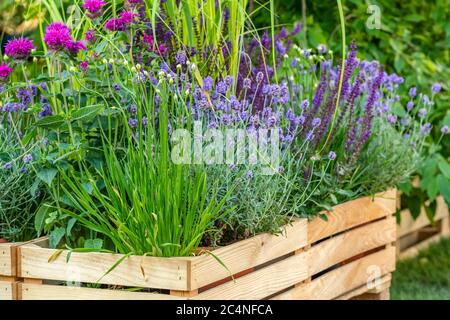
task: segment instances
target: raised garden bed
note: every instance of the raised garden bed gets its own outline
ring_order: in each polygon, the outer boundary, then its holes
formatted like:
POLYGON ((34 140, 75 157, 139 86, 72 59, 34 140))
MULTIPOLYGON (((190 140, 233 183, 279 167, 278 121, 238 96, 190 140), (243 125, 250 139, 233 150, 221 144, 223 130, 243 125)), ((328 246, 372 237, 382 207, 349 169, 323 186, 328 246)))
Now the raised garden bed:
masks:
POLYGON ((400 212, 400 223, 397 230, 398 238, 397 245, 397 251, 399 259, 402 259, 414 256, 422 249, 426 248, 432 243, 438 242, 441 239, 446 236, 450 236, 450 220, 449 209, 442 197, 437 197, 437 205, 434 222, 430 221, 426 214, 425 208, 422 208, 419 217, 414 220, 409 210, 405 209, 400 212))
POLYGON ((193 257, 164 258, 132 256, 125 259, 107 274, 111 267, 123 256, 119 254, 72 252, 68 260, 69 251, 49 249, 45 238, 18 247, 18 274, 25 281, 18 284, 18 298, 26 300, 43 299, 200 299, 349 299, 363 295, 367 298, 384 299, 388 298, 390 274, 395 268, 395 256, 396 224, 394 216, 397 198, 395 189, 370 197, 365 197, 336 206, 333 211, 327 213, 328 222, 318 218, 309 222, 305 219, 298 219, 286 228, 284 235, 263 234, 214 250, 213 254, 204 254, 193 257), (217 259, 227 267, 222 266, 217 259))
POLYGON ((17 298, 17 285, 19 280, 17 277, 17 248, 19 244, 15 243, 6 243, 2 242, 0 245, 0 300, 13 300, 17 298))

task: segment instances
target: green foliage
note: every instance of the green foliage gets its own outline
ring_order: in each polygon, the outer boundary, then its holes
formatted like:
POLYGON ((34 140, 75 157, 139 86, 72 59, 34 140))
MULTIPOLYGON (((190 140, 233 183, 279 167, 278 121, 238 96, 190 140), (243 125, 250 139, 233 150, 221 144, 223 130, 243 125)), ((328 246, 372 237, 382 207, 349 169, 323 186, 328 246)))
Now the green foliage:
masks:
POLYGON ((21 146, 14 135, 9 129, 0 125, 0 238, 5 238, 11 241, 19 241, 31 239, 36 235, 33 226, 33 221, 34 213, 42 200, 45 193, 39 180, 30 168, 22 162, 22 159, 17 152, 24 151, 25 146, 21 146), (12 164, 10 170, 4 167, 8 164, 12 164))
MULTIPOLYGON (((125 254, 164 256, 188 256, 194 253, 207 229, 212 225, 227 199, 229 192, 217 201, 207 199, 208 190, 205 170, 198 166, 194 167, 183 164, 175 164, 170 160, 169 138, 167 130, 169 124, 168 113, 170 107, 167 93, 162 92, 158 111, 159 117, 158 126, 149 125, 148 130, 142 129, 139 134, 148 138, 140 138, 135 146, 131 136, 123 153, 110 140, 104 140, 103 148, 105 159, 105 167, 98 170, 89 170, 84 162, 78 172, 61 170, 64 194, 72 205, 68 208, 62 208, 61 212, 74 218, 86 228, 105 238, 115 251, 125 254), (152 145, 156 146, 156 153, 153 149, 152 145)), ((87 240, 83 246, 97 249, 101 244, 100 240, 87 240)), ((57 244, 66 231, 57 228, 52 234, 57 244)), ((156 107, 150 102, 151 111, 156 107)))
POLYGON ((432 245, 427 249, 421 251, 417 257, 401 261, 397 265, 393 278, 391 290, 391 298, 397 300, 413 300, 417 299, 432 300, 450 299, 450 239, 445 239, 440 242, 432 245))

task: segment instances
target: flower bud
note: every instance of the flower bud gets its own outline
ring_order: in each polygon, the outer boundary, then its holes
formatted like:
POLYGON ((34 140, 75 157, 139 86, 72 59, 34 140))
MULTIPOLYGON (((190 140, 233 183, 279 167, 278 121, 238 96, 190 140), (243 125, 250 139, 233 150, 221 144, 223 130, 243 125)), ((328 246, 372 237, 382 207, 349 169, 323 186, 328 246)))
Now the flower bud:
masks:
POLYGON ((142 69, 140 68, 142 68, 140 64, 136 64, 136 68, 138 71, 142 69))

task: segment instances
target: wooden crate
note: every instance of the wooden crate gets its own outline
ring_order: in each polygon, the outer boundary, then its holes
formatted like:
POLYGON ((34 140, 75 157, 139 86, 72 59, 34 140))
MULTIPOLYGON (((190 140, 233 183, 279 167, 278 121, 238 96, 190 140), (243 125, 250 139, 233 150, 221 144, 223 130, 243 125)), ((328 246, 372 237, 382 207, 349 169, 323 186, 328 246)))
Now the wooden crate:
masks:
POLYGON ((17 256, 16 252, 19 244, 15 243, 0 243, 0 300, 13 300, 17 298, 17 285, 19 280, 17 277, 17 256))
POLYGON ((31 245, 20 246, 18 252, 19 265, 18 274, 25 279, 19 286, 19 299, 224 299, 332 299, 346 297, 351 298, 365 293, 369 294, 386 287, 387 279, 395 267, 395 247, 391 245, 396 239, 396 228, 394 214, 396 206, 396 190, 391 190, 374 196, 362 198, 334 207, 333 211, 327 213, 328 222, 318 219, 309 222, 305 219, 297 219, 287 226, 282 235, 263 234, 214 250, 212 254, 203 254, 198 256, 166 258, 130 256, 108 273, 110 267, 123 256, 119 254, 72 252, 67 261, 68 251, 48 249, 46 239, 37 240, 31 245), (80 287, 63 285, 68 281, 85 284, 102 284, 95 288, 84 285, 80 287), (366 286, 371 277, 378 279, 373 286, 366 286), (128 290, 132 288, 147 288, 139 291, 128 290), (218 259, 227 267, 221 266, 218 259))
POLYGON ((444 237, 450 236, 450 220, 449 209, 442 197, 438 197, 436 212, 433 224, 426 215, 425 208, 422 208, 421 212, 418 218, 414 220, 409 210, 405 209, 400 212, 400 224, 398 224, 397 231, 398 238, 396 246, 399 259, 402 259, 415 256, 419 251, 440 240, 444 237))

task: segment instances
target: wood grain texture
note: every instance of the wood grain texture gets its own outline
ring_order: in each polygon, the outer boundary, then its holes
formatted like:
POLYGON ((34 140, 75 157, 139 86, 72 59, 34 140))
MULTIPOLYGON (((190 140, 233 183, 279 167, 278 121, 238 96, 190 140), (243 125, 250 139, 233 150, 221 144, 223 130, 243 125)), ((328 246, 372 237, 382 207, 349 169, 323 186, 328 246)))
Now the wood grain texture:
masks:
POLYGON ((398 258, 399 259, 401 260, 413 257, 417 255, 421 250, 425 249, 432 244, 438 242, 444 237, 440 234, 436 234, 410 247, 399 253, 398 258))
MULTIPOLYGON (((414 219, 408 209, 402 210, 400 214, 400 223, 397 231, 398 237, 402 237, 406 235, 419 230, 427 226, 431 226, 432 224, 426 214, 425 208, 421 207, 421 212, 417 219, 414 219)), ((441 197, 437 197, 437 206, 435 215, 434 220, 437 221, 449 216, 449 210, 446 204, 445 205, 445 200, 441 197)))
POLYGON ((121 290, 98 289, 79 287, 73 287, 53 285, 37 285, 35 284, 19 283, 18 288, 22 300, 185 300, 182 298, 163 294, 140 292, 136 292, 121 290))
POLYGON ((17 272, 17 257, 16 253, 17 247, 21 243, 0 243, 0 275, 5 276, 16 276, 17 272))
POLYGON ((15 300, 16 298, 15 289, 16 284, 17 286, 17 282, 14 282, 0 281, 0 300, 15 300))
POLYGON ((274 297, 271 299, 278 300, 326 300, 333 299, 342 295, 349 291, 364 285, 373 276, 372 272, 376 272, 381 276, 394 271, 395 267, 395 248, 391 247, 372 254, 333 270, 307 283, 289 290, 274 297))
POLYGON ((286 227, 283 234, 276 235, 265 233, 212 251, 215 257, 211 255, 205 255, 192 259, 191 269, 192 267, 191 290, 199 288, 238 273, 293 252, 298 249, 307 245, 307 219, 299 219, 286 227), (226 267, 222 266, 217 259, 219 259, 226 267))
POLYGON ((68 263, 66 257, 69 251, 65 250, 54 260, 48 263, 49 258, 54 255, 56 250, 36 247, 20 246, 19 251, 20 277, 53 280, 70 281, 92 283, 97 283, 126 286, 181 290, 188 290, 188 267, 189 259, 177 258, 165 258, 129 256, 106 275, 107 271, 124 255, 103 253, 80 253, 72 252, 68 263))
POLYGON ((313 219, 308 226, 308 240, 310 244, 332 235, 380 218, 396 213, 396 203, 397 191, 394 189, 391 190, 377 194, 373 197, 364 197, 333 207, 333 212, 325 212, 328 218, 328 221, 318 218, 313 219))
POLYGON ((390 288, 392 277, 393 276, 389 273, 381 278, 380 282, 378 287, 374 289, 368 289, 366 285, 361 286, 342 295, 334 299, 337 300, 348 300, 366 293, 378 293, 390 288))
POLYGON ((302 253, 285 259, 232 281, 203 292, 191 299, 198 300, 217 299, 226 300, 257 300, 265 298, 304 280, 308 278, 307 253, 302 253))
POLYGON ((379 247, 383 245, 388 244, 396 240, 396 221, 394 217, 378 221, 362 226, 326 240, 312 247, 309 251, 309 270, 311 276, 332 266, 362 253, 379 247))

